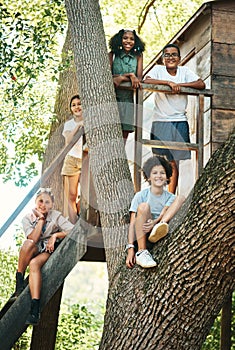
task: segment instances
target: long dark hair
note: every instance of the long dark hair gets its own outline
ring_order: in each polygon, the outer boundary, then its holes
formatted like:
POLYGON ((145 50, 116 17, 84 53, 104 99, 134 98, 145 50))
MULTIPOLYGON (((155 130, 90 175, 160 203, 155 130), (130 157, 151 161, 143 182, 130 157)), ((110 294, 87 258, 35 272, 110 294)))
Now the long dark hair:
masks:
POLYGON ((130 52, 135 55, 140 55, 145 49, 145 44, 141 39, 136 33, 135 30, 123 29, 122 29, 112 37, 110 38, 109 43, 109 47, 111 51, 112 52, 116 55, 120 55, 122 51, 122 40, 124 33, 128 32, 132 32, 134 36, 135 41, 135 45, 134 46, 130 52))

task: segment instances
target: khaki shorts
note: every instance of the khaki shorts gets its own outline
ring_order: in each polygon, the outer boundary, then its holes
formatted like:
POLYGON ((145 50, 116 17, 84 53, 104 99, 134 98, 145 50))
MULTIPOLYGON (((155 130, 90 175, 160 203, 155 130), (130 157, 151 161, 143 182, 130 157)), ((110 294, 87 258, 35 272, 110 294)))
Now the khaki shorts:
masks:
POLYGON ((78 158, 68 155, 67 154, 64 160, 64 163, 62 168, 61 175, 71 176, 78 175, 81 173, 82 161, 82 159, 78 158))

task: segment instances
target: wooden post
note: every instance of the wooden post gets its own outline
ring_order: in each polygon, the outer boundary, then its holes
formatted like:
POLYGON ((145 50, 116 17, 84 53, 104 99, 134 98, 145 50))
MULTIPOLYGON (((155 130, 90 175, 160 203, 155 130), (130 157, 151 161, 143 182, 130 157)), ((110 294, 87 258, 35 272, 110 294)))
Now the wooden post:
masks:
POLYGON ((221 329, 220 346, 220 350, 231 350, 231 329, 232 309, 232 293, 231 293, 228 298, 226 302, 224 304, 222 309, 221 324, 221 329))
POLYGON ((134 182, 135 192, 136 192, 140 191, 141 187, 141 175, 140 170, 142 163, 142 140, 143 118, 143 90, 138 89, 136 92, 136 126, 135 139, 134 160, 134 182))
POLYGON ((197 153, 198 160, 197 165, 198 163, 198 176, 202 171, 204 163, 203 155, 204 151, 204 96, 203 94, 199 94, 198 97, 198 105, 199 103, 198 109, 197 128, 197 141, 196 141, 198 145, 198 155, 197 153))

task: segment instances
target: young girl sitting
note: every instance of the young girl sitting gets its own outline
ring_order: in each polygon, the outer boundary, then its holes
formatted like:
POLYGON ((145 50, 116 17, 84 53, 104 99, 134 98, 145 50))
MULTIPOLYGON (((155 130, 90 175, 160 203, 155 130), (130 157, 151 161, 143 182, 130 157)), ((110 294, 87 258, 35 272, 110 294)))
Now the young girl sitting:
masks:
POLYGON ((130 211, 131 214, 130 221, 127 249, 128 253, 126 260, 127 267, 132 268, 135 263, 144 268, 148 268, 156 266, 156 263, 147 249, 146 246, 147 238, 150 242, 154 243, 164 237, 168 232, 168 224, 167 224, 180 208, 185 199, 183 196, 176 196, 163 188, 169 183, 169 180, 172 175, 172 168, 170 163, 165 158, 153 156, 146 161, 143 166, 143 173, 145 180, 149 182, 150 187, 146 188, 135 194, 131 204, 130 211), (138 249, 136 255, 134 243, 137 239, 138 249))
POLYGON ((50 189, 41 188, 37 193, 35 201, 35 208, 22 219, 23 228, 26 238, 20 250, 18 262, 18 269, 16 275, 16 290, 14 294, 14 298, 18 297, 24 288, 24 276, 27 266, 29 266, 29 285, 31 297, 31 311, 26 323, 27 324, 37 325, 40 318, 40 302, 41 278, 41 269, 55 249, 57 240, 62 239, 70 232, 73 226, 60 212, 52 209, 54 200, 53 194, 52 194, 50 189))

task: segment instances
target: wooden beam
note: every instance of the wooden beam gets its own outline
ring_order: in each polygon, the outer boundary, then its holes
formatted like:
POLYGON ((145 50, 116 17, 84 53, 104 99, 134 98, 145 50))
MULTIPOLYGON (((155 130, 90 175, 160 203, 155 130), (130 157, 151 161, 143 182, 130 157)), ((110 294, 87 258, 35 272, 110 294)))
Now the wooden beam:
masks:
POLYGON ((141 187, 141 175, 140 171, 142 164, 142 141, 143 119, 143 90, 140 90, 136 91, 136 125, 135 138, 134 159, 134 182, 135 192, 136 192, 140 191, 141 187))
POLYGON ((197 134, 198 154, 198 163, 197 161, 198 167, 198 175, 200 175, 203 169, 204 163, 204 98, 203 94, 200 94, 198 97, 199 103, 199 107, 197 119, 197 134))
POLYGON ((228 298, 226 302, 224 304, 222 309, 221 324, 221 331, 220 346, 220 350, 231 350, 231 330, 232 310, 232 293, 231 293, 228 298))
MULTIPOLYGON (((190 95, 194 96, 203 95, 206 97, 210 97, 213 96, 213 91, 208 89, 199 90, 197 89, 191 88, 181 87, 180 94, 186 95, 190 95)), ((172 91, 170 87, 166 85, 149 84, 143 83, 141 85, 143 90, 145 90, 155 92, 159 92, 172 93, 172 91)), ((131 83, 127 82, 120 84, 119 88, 121 89, 132 90, 131 83)))
POLYGON ((190 150, 197 151, 198 149, 198 144, 192 143, 175 142, 169 141, 150 140, 146 139, 142 139, 142 144, 147 147, 154 148, 170 149, 181 150, 190 150))

